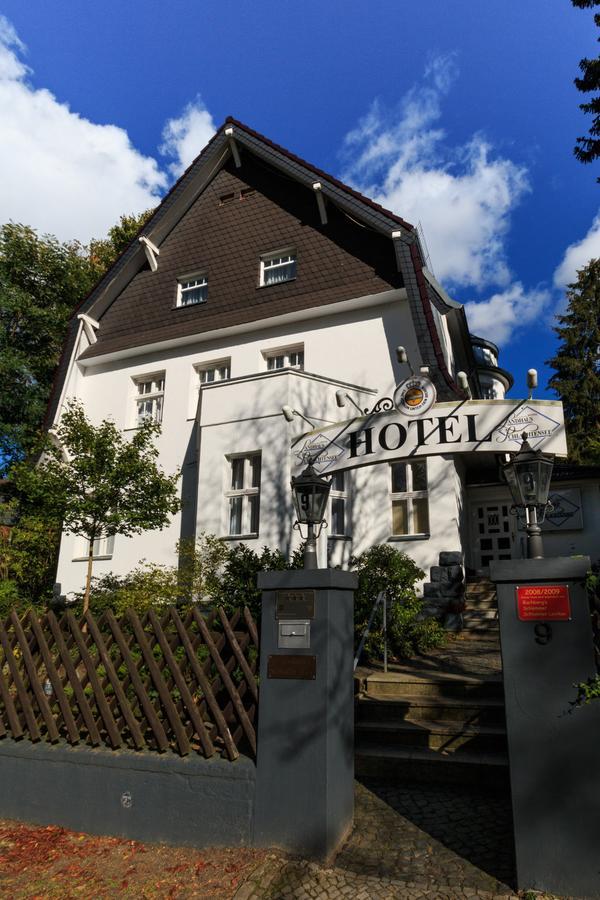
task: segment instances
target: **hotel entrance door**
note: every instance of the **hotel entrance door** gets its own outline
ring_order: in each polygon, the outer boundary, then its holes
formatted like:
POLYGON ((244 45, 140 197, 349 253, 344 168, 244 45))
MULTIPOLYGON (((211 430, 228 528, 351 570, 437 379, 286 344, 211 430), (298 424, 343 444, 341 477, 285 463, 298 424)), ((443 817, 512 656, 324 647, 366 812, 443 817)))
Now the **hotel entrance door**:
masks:
POLYGON ((516 518, 509 513, 510 506, 508 502, 498 501, 492 503, 475 503, 471 509, 471 529, 473 560, 477 571, 482 574, 488 574, 490 562, 494 560, 508 560, 521 554, 515 553, 516 527, 516 518))

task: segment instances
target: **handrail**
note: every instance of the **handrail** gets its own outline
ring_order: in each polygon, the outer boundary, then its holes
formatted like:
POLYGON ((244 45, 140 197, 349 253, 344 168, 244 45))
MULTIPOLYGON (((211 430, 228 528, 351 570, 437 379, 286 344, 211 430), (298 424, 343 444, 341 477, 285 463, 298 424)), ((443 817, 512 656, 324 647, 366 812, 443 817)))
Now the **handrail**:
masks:
POLYGON ((383 627, 384 649, 384 671, 387 672, 387 658, 388 654, 387 637, 387 595, 386 591, 381 591, 378 595, 374 603, 366 626, 363 632, 356 654, 354 658, 353 671, 356 670, 360 657, 363 651, 366 640, 370 632, 379 603, 383 603, 383 627))

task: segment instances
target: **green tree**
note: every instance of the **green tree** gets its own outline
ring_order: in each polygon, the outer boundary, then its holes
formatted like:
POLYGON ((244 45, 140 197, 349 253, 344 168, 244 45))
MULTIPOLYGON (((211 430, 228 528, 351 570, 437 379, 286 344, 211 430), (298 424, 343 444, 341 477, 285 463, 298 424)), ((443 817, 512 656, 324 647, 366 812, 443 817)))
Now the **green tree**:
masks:
POLYGON ((578 271, 577 281, 569 286, 567 291, 568 305, 566 312, 558 317, 558 324, 554 329, 560 340, 559 348, 555 356, 546 363, 556 370, 548 384, 563 400, 570 461, 580 464, 600 464, 599 428, 600 424, 600 260, 592 260, 587 266, 578 271))
POLYGON ((28 451, 38 436, 51 389, 53 376, 66 334, 68 320, 79 302, 120 254, 151 214, 149 210, 138 216, 122 216, 119 222, 111 228, 106 239, 93 241, 88 248, 75 241, 62 243, 52 236, 40 236, 31 228, 18 224, 7 224, 0 227, 0 375, 2 386, 0 394, 0 476, 8 469, 11 462, 28 451))
POLYGON ((83 608, 84 614, 89 607, 90 588, 93 566, 94 540, 115 535, 127 536, 147 530, 162 529, 182 506, 176 492, 179 472, 171 476, 165 475, 157 464, 158 451, 154 439, 160 431, 158 424, 147 419, 128 441, 111 420, 106 420, 96 427, 89 422, 80 403, 72 401, 66 408, 56 432, 57 444, 49 446, 39 464, 35 467, 25 463, 16 466, 13 477, 17 487, 27 499, 28 503, 42 511, 52 520, 60 519, 65 531, 85 537, 88 547, 88 563, 83 608))
MULTIPOLYGON (((580 104, 580 110, 593 116, 588 136, 581 136, 577 138, 574 154, 579 161, 585 164, 589 163, 600 157, 600 94, 596 93, 587 102, 580 104)), ((600 56, 593 59, 584 58, 580 60, 579 67, 582 75, 573 81, 580 92, 588 94, 600 91, 600 56)), ((600 5, 600 0, 572 0, 573 5, 580 8, 590 8, 600 5)), ((596 13, 594 17, 595 26, 600 27, 600 14, 596 13)))

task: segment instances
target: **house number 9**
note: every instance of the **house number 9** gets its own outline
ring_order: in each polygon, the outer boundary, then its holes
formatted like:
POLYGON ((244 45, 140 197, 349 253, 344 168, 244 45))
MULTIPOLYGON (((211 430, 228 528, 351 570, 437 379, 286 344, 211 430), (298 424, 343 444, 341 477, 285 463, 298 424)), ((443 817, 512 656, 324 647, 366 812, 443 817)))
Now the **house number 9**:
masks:
POLYGON ((547 645, 552 639, 552 628, 550 624, 546 623, 538 623, 534 625, 535 642, 540 645, 547 645))

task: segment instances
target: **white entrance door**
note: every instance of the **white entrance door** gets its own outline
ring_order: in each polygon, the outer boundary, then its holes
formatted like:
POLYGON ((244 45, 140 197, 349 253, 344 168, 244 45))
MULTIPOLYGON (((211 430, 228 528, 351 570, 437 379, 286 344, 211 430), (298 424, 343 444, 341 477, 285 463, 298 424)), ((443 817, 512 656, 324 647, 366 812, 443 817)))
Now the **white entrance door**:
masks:
POLYGON ((471 527, 472 545, 475 567, 479 573, 488 573, 490 562, 494 560, 508 560, 521 555, 515 545, 515 534, 516 522, 514 517, 510 515, 508 502, 503 501, 478 503, 472 505, 471 527))

